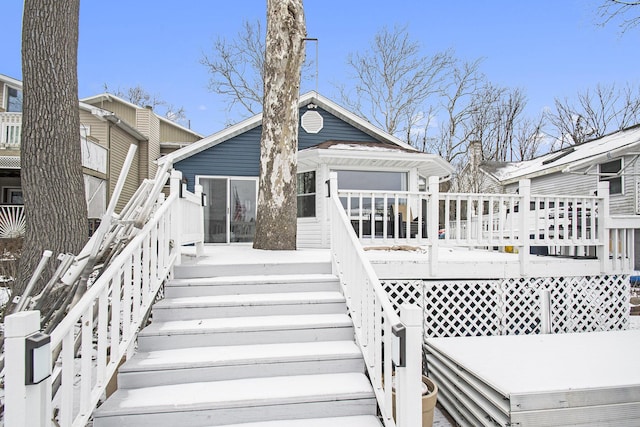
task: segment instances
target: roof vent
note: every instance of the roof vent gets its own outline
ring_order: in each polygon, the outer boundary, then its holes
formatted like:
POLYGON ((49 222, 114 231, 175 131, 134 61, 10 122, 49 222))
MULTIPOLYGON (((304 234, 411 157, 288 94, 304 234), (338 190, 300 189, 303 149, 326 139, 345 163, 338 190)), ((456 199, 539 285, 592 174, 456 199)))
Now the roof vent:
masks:
POLYGON ((315 111, 306 111, 302 116, 301 121, 301 125, 304 130, 308 133, 318 133, 323 127, 323 117, 319 112, 315 111))

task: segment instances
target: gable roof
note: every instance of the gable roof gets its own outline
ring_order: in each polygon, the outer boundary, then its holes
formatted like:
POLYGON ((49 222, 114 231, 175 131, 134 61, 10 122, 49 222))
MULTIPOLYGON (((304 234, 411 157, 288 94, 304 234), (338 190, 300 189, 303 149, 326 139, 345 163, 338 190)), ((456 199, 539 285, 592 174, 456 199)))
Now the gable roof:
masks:
POLYGON ((0 74, 0 81, 4 82, 10 85, 17 87, 21 89, 23 85, 21 81, 18 80, 3 74, 0 74))
MULTIPOLYGON (((318 93, 314 91, 310 91, 300 96, 299 103, 299 109, 312 103, 330 113, 376 139, 389 143, 413 152, 419 152, 415 148, 392 135, 376 127, 369 122, 365 120, 318 93)), ((163 157, 157 161, 161 164, 169 160, 175 163, 246 132, 261 125, 263 115, 260 113, 211 135, 163 157)))
MULTIPOLYGON (((82 102, 89 103, 104 101, 112 102, 116 102, 137 110, 146 108, 141 107, 122 98, 112 94, 108 93, 102 93, 97 95, 92 96, 81 99, 82 102)), ((203 138, 203 135, 193 130, 183 126, 164 117, 159 115, 154 112, 153 114, 161 121, 165 123, 185 131, 191 133, 199 138, 203 138)))
POLYGON ((519 162, 512 162, 501 164, 481 164, 481 168, 503 184, 509 184, 525 178, 532 178, 558 172, 576 172, 598 163, 626 154, 640 146, 640 125, 636 125, 581 144, 569 147, 543 155, 531 160, 519 162))

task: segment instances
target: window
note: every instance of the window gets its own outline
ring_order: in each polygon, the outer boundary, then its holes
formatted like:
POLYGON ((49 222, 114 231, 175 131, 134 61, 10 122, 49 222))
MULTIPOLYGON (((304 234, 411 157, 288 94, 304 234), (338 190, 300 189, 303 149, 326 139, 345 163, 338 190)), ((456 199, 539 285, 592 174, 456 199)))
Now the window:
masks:
POLYGON ((8 95, 7 112, 22 112, 22 91, 14 88, 8 87, 8 92, 7 90, 8 95))
POLYGON ((599 165, 600 169, 600 181, 609 181, 609 194, 623 194, 623 187, 622 176, 618 175, 622 169, 622 159, 618 159, 610 162, 604 163, 599 165))
POLYGON ((299 173, 297 176, 297 218, 312 217, 316 217, 316 188, 315 171, 311 171, 309 172, 299 173))

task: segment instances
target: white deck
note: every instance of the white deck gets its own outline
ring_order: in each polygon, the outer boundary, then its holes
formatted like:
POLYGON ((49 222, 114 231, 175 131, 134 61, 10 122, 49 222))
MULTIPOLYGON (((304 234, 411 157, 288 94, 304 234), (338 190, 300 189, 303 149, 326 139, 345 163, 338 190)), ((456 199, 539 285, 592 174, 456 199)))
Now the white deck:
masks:
MULTIPOLYGON (((477 279, 481 278, 494 279, 520 277, 520 257, 516 254, 480 249, 474 249, 455 247, 439 247, 436 276, 430 270, 429 247, 396 246, 393 251, 387 246, 371 246, 366 253, 380 279, 426 279, 432 277, 459 279, 477 279), (405 250, 394 250, 402 247, 405 250)), ((206 245, 204 256, 197 259, 193 258, 194 248, 185 247, 184 264, 213 265, 228 265, 246 263, 247 258, 258 264, 271 264, 281 262, 283 253, 288 263, 305 263, 319 261, 330 261, 331 257, 329 249, 301 249, 294 251, 275 251, 255 250, 248 244, 230 245, 206 245)), ((578 259, 548 256, 530 255, 528 275, 532 277, 565 276, 592 276, 601 274, 599 261, 594 259, 578 259)))

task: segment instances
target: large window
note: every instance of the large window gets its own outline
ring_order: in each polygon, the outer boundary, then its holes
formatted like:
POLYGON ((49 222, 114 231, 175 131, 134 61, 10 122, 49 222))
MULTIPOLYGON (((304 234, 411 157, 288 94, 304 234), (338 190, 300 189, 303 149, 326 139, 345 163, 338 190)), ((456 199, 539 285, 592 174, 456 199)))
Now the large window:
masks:
POLYGON ((618 159, 610 162, 604 163, 599 165, 600 169, 600 181, 609 181, 609 194, 623 194, 623 180, 621 175, 619 174, 622 169, 622 159, 618 159))
POLYGON ((7 95, 8 93, 7 112, 22 112, 22 91, 8 86, 7 95))
POLYGON ((297 217, 301 218, 308 217, 316 217, 316 186, 315 171, 311 171, 309 172, 299 173, 297 176, 297 217))

